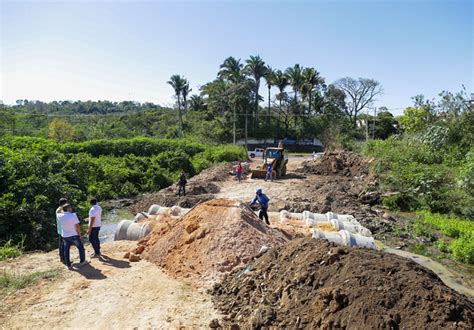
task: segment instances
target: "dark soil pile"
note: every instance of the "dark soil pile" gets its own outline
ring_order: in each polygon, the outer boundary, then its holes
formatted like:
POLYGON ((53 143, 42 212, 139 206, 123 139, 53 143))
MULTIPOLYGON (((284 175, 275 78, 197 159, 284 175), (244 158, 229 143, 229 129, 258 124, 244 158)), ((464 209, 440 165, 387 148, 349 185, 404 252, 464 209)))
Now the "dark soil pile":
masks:
POLYGON ((303 163, 303 167, 300 171, 304 173, 323 175, 333 175, 356 176, 367 175, 369 174, 368 165, 368 161, 362 157, 354 153, 346 151, 339 152, 327 152, 323 154, 323 156, 315 161, 310 160, 303 163))
POLYGON ((450 329, 455 328, 470 329, 474 328, 474 304, 466 297, 445 286, 434 273, 407 259, 377 251, 337 246, 327 241, 308 239, 295 239, 283 247, 272 249, 252 262, 245 270, 234 271, 226 276, 220 284, 216 284, 212 290, 214 303, 225 316, 222 322, 227 325, 237 324, 243 327, 259 328, 263 327, 321 329, 341 328, 372 329, 450 329))
POLYGON ((288 240, 281 232, 268 226, 262 221, 246 206, 238 202, 227 200, 212 200, 198 205, 180 219, 167 221, 155 226, 153 230, 139 245, 144 247, 142 256, 146 259, 157 264, 166 270, 174 277, 189 278, 198 283, 205 284, 220 278, 222 274, 244 265, 261 250, 263 246, 269 247, 283 244, 288 240))
POLYGON ((213 194, 218 193, 220 189, 214 182, 223 181, 227 179, 232 170, 232 163, 216 165, 204 170, 199 174, 189 179, 186 188, 186 196, 177 196, 178 187, 176 183, 155 193, 143 195, 138 198, 129 206, 129 210, 133 213, 147 211, 150 205, 157 204, 161 206, 170 207, 176 205, 187 208, 190 208, 200 202, 207 201, 213 198, 213 194))

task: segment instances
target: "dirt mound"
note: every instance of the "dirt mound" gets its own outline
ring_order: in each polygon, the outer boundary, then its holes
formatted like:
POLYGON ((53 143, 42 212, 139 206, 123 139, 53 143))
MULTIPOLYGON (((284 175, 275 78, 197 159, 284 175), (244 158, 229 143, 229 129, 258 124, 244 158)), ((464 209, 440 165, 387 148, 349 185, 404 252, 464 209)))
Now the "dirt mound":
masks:
POLYGON ((254 261, 243 271, 235 271, 227 275, 220 284, 216 284, 213 289, 214 303, 225 314, 224 323, 229 325, 237 323, 241 326, 256 328, 264 327, 291 328, 347 328, 394 329, 403 328, 410 329, 423 328, 434 329, 459 328, 472 329, 474 325, 474 304, 466 297, 445 286, 434 273, 407 259, 373 250, 348 248, 335 245, 326 241, 310 239, 297 239, 280 248, 272 249, 254 261))
POLYGON ((369 175, 368 161, 359 155, 346 151, 342 151, 340 152, 327 152, 323 154, 323 156, 315 161, 312 160, 303 162, 303 167, 297 171, 299 172, 322 175, 333 175, 356 176, 369 175))
POLYGON ((214 194, 218 193, 220 189, 214 182, 218 182, 226 180, 232 170, 233 163, 216 165, 204 170, 197 175, 189 179, 186 188, 186 196, 181 197, 177 196, 178 187, 176 183, 155 193, 143 195, 138 198, 129 206, 129 210, 133 213, 142 212, 148 210, 149 206, 155 204, 162 206, 170 207, 176 205, 188 208, 192 207, 198 203, 212 199, 214 194))
POLYGON ((227 200, 212 200, 198 205, 188 213, 180 219, 165 222, 155 227, 150 235, 138 244, 146 246, 142 256, 164 268, 173 276, 177 277, 190 278, 200 283, 205 283, 219 278, 222 274, 245 264, 265 246, 269 247, 282 244, 287 241, 286 237, 279 231, 266 225, 246 206, 238 202, 227 200))

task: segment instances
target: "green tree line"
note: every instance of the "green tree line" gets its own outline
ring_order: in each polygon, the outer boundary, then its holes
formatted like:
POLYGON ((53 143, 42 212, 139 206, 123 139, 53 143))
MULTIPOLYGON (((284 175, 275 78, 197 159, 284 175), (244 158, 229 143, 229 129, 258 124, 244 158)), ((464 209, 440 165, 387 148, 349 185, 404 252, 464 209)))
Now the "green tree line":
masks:
POLYGON ((162 140, 150 138, 138 138, 127 140, 96 140, 80 143, 59 143, 46 139, 27 137, 5 137, 0 139, 0 242, 8 241, 19 242, 26 235, 25 245, 29 249, 47 249, 54 246, 55 236, 55 217, 54 213, 58 199, 65 196, 76 207, 79 214, 85 217, 87 209, 86 200, 94 195, 100 200, 132 196, 146 192, 156 191, 169 185, 178 178, 181 171, 194 175, 213 163, 243 159, 246 157, 245 149, 234 146, 214 146, 181 140, 162 140))

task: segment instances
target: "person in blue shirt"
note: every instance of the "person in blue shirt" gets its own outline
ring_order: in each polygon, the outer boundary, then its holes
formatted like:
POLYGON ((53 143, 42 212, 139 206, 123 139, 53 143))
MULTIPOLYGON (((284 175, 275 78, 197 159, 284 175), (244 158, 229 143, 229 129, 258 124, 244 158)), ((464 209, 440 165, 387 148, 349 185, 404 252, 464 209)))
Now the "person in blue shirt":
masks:
POLYGON ((251 202, 249 206, 251 206, 258 202, 260 206, 259 218, 262 220, 265 218, 265 220, 266 224, 270 225, 270 224, 267 211, 268 209, 268 203, 270 199, 264 194, 263 193, 261 188, 256 189, 256 195, 251 202))
POLYGON ((270 164, 267 164, 266 175, 264 181, 267 181, 269 178, 272 182, 273 180, 273 167, 272 163, 268 163, 270 164))

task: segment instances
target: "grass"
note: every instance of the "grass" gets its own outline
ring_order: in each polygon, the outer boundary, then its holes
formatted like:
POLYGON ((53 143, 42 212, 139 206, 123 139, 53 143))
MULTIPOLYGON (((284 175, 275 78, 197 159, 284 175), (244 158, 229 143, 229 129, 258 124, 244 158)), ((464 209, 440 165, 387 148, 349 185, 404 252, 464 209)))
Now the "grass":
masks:
POLYGON ((22 255, 25 247, 24 244, 26 236, 23 236, 21 241, 17 244, 13 244, 12 240, 8 240, 3 246, 0 246, 0 261, 8 259, 12 259, 18 257, 22 255))
POLYGON ((428 236, 435 230, 439 231, 443 234, 450 238, 449 244, 443 240, 439 240, 434 244, 441 252, 445 252, 454 260, 469 264, 474 264, 474 221, 467 220, 429 212, 426 211, 417 212, 417 218, 414 227, 415 234, 428 236))
POLYGON ((29 286, 42 279, 51 279, 56 277, 60 273, 58 269, 53 269, 45 271, 28 273, 26 274, 18 274, 4 270, 4 271, 0 273, 0 297, 17 290, 23 289, 29 286))

